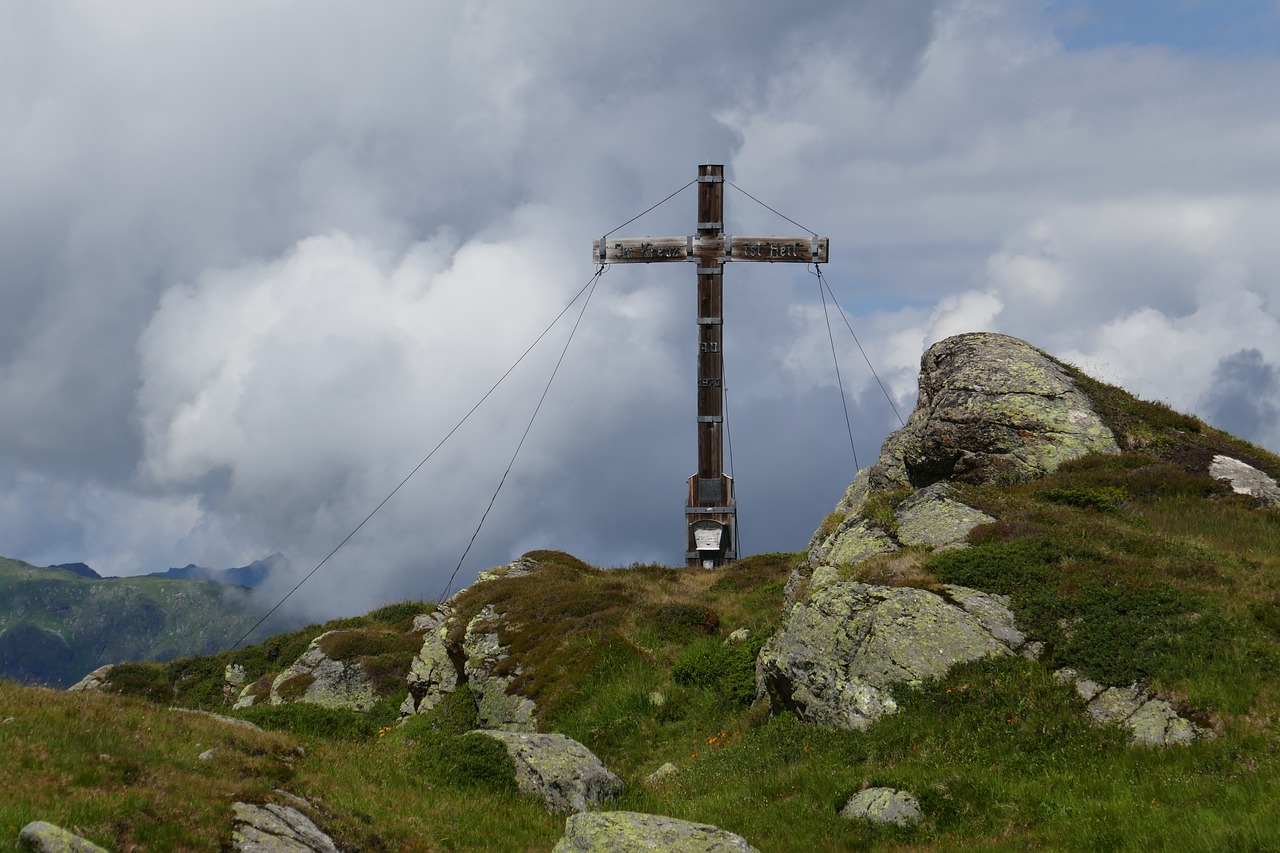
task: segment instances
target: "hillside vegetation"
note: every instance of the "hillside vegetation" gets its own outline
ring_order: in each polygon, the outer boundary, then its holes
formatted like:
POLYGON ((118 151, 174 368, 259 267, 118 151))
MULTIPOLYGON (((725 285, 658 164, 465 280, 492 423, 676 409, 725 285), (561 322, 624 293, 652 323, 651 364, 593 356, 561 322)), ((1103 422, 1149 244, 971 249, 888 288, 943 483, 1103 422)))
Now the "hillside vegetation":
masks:
POLYGON ((66 687, 100 665, 125 660, 166 660, 185 655, 210 653, 229 646, 262 615, 250 609, 248 591, 208 581, 170 580, 156 577, 88 578, 68 569, 35 567, 17 560, 0 557, 0 677, 66 687))
MULTIPOLYGON (((532 552, 532 574, 477 583, 452 602, 464 618, 489 605, 505 615, 512 689, 536 700, 540 730, 562 732, 586 745, 628 784, 608 806, 710 823, 742 835, 762 851, 929 850, 1280 850, 1280 513, 1212 481, 1201 463, 1224 451, 1277 476, 1280 459, 1170 410, 1087 379, 1086 385, 1126 452, 1084 457, 1031 484, 960 487, 965 501, 998 519, 974 531, 967 550, 939 553, 910 549, 842 569, 849 576, 887 585, 965 585, 1009 595, 1021 628, 1044 647, 1039 662, 1011 656, 959 665, 942 678, 894 693, 901 710, 861 732, 808 727, 755 697, 755 652, 781 622, 784 582, 803 554, 761 554, 715 572, 651 566, 599 569, 556 551, 532 552), (1053 675, 1061 666, 1108 684, 1147 683, 1215 737, 1164 750, 1131 746, 1124 730, 1091 724, 1073 687, 1053 675), (851 794, 869 784, 911 789, 920 799, 925 820, 911 829, 841 820, 836 812, 851 794), (680 770, 658 785, 644 779, 666 761, 680 770), (751 639, 727 644, 728 633, 746 627, 751 639)), ((0 850, 13 849, 18 828, 35 818, 60 823, 111 849, 226 849, 232 797, 270 800, 277 788, 308 798, 325 829, 351 850, 551 850, 565 823, 514 790, 506 753, 467 735, 477 717, 464 686, 431 712, 396 726, 409 664, 423 636, 413 632, 413 617, 433 605, 410 601, 362 617, 309 627, 236 652, 121 668, 113 675, 113 695, 73 696, 6 683, 0 689, 0 774, 23 781, 0 797, 0 850), (221 677, 227 664, 242 664, 250 681, 270 680, 325 630, 342 631, 339 655, 374 663, 382 699, 367 715, 295 703, 233 711, 221 677), (251 719, 272 733, 246 736, 167 706, 201 708, 251 719), (207 764, 196 756, 217 741, 225 748, 207 764)))

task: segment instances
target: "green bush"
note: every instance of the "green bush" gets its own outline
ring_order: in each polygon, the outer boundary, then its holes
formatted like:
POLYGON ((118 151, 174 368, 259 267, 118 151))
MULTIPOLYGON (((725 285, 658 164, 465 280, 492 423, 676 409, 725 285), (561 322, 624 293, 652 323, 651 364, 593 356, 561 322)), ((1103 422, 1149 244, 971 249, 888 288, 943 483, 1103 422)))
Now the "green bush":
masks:
POLYGON ((380 720, 371 715, 345 709, 327 708, 309 703, 291 702, 275 706, 257 706, 237 711, 236 715, 265 729, 283 731, 296 735, 334 740, 362 741, 377 738, 380 720))
POLYGON ((514 764, 503 744, 488 736, 475 732, 458 735, 439 732, 423 731, 415 739, 419 747, 411 754, 410 761, 414 769, 428 781, 441 786, 479 788, 495 791, 516 791, 514 764))
POLYGON ((707 635, 714 635, 718 629, 720 620, 716 611, 705 605, 686 603, 671 603, 659 606, 655 611, 652 619, 656 632, 664 639, 677 639, 685 637, 691 633, 707 635))
POLYGON ((729 646, 711 638, 700 638, 682 649, 673 663, 672 676, 677 684, 709 690, 718 694, 733 705, 747 706, 755 699, 755 662, 760 649, 767 638, 765 634, 757 634, 744 643, 729 646))
POLYGON ((1113 487, 1099 487, 1084 489, 1047 488, 1038 493, 1039 498, 1048 502, 1073 507, 1096 510, 1102 512, 1116 512, 1120 509, 1119 504, 1130 498, 1123 488, 1113 487))

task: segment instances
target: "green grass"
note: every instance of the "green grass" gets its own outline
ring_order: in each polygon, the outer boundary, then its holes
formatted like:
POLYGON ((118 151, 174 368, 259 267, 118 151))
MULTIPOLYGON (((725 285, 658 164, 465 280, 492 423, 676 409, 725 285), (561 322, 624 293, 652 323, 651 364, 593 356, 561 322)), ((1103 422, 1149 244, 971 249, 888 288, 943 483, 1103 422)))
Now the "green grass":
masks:
MULTIPOLYGON (((541 729, 562 732, 589 746, 628 786, 608 807, 653 812, 717 825, 743 835, 762 851, 923 850, 1280 850, 1280 762, 1280 512, 1260 509, 1174 459, 1177 441, 1202 442, 1211 432, 1156 408, 1128 426, 1168 438, 1158 452, 1081 459, 1042 481, 1005 488, 964 486, 962 497, 999 520, 974 532, 969 550, 934 554, 914 549, 857 566, 858 579, 932 587, 955 582, 1008 595, 1024 631, 1046 644, 1045 661, 985 660, 958 666, 941 679, 894 691, 901 710, 860 733, 810 727, 754 698, 753 657, 779 623, 783 583, 802 555, 762 555, 711 573, 643 565, 602 571, 559 552, 537 552, 535 574, 476 585, 457 599, 462 624, 487 605, 507 615, 500 635, 517 688, 537 700, 541 729), (1146 681, 1216 733, 1216 738, 1169 750, 1130 747, 1122 729, 1093 727, 1073 689, 1052 677, 1061 665, 1111 684, 1146 681), (913 829, 881 828, 841 820, 836 811, 851 794, 868 784, 909 788, 922 802, 926 820, 913 829), (668 760, 678 774, 649 789, 643 779, 668 760), (747 644, 727 645, 726 636, 740 626, 752 630, 747 644)), ((231 797, 262 798, 279 785, 316 803, 318 821, 350 850, 546 851, 563 835, 564 821, 513 789, 505 755, 486 739, 466 736, 477 720, 465 686, 430 713, 396 727, 407 655, 422 639, 409 631, 419 602, 276 637, 233 654, 118 669, 117 696, 76 698, 10 686, 0 688, 0 736, 0 773, 29 783, 7 789, 0 827, 39 818, 76 827, 114 849, 218 849, 227 843, 231 797), (220 681, 226 663, 242 663, 252 680, 280 671, 326 629, 328 651, 347 660, 386 661, 386 690, 368 715, 292 703, 235 712, 274 732, 241 739, 151 704, 227 708, 220 681), (191 750, 229 737, 228 773, 191 764, 191 750)))

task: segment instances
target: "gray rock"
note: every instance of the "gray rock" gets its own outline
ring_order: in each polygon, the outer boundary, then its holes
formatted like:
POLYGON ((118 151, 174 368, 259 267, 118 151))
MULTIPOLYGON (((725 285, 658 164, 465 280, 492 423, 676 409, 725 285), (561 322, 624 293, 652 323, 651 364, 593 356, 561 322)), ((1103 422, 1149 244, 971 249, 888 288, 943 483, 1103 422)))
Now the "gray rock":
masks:
POLYGON ((742 837, 710 825, 696 823, 663 816, 621 811, 576 814, 567 818, 565 835, 553 849, 553 853, 664 853, 760 853, 742 837))
POLYGON ((646 787, 654 787, 661 784, 671 777, 678 773, 678 767, 674 764, 670 762, 666 762, 659 767, 652 773, 646 777, 644 783, 646 787))
POLYGON ((201 753, 196 757, 203 762, 208 762, 213 760, 217 753, 217 748, 212 748, 201 753))
POLYGON ((261 806, 237 802, 233 804, 234 819, 232 834, 232 848, 240 853, 337 853, 337 848, 331 838, 322 831, 305 815, 294 807, 270 803, 261 806))
POLYGON ((1086 703, 1086 712, 1098 725, 1118 725, 1129 729, 1131 743, 1144 746, 1161 746, 1184 745, 1196 740, 1212 737, 1213 732, 1181 717, 1168 702, 1151 696, 1150 691, 1137 684, 1126 687, 1108 687, 1088 679, 1078 678, 1075 670, 1063 668, 1054 674, 1060 683, 1074 682, 1075 691, 1086 703))
POLYGON ((744 627, 737 629, 730 633, 726 640, 726 644, 740 644, 747 641, 750 637, 751 633, 749 629, 744 627))
POLYGON ((448 605, 441 605, 434 613, 415 617, 414 631, 424 631, 423 646, 413 661, 407 679, 409 693, 400 709, 402 716, 425 713, 435 708, 442 700, 444 695, 455 691, 459 683, 459 673, 456 665, 450 656, 446 641, 454 614, 453 608, 448 605))
POLYGON ((580 812, 597 805, 604 799, 620 794, 624 787, 622 780, 606 768, 593 753, 580 743, 562 734, 479 730, 478 733, 503 743, 514 763, 517 787, 524 793, 539 797, 553 813, 580 812))
POLYGON ((323 640, 337 632, 327 632, 313 640, 306 651, 291 665, 276 677, 271 687, 270 704, 277 705, 292 701, 306 702, 330 708, 341 708, 363 712, 368 711, 377 700, 372 681, 359 663, 334 660, 328 657, 322 649, 323 640), (300 694, 290 697, 290 683, 296 679, 307 679, 306 687, 300 694))
POLYGON ((906 487, 920 488, 942 480, 980 483, 1020 482, 1042 477, 1065 462, 1093 452, 1119 453, 1115 438, 1066 371, 1042 352, 1017 338, 984 332, 958 335, 933 345, 921 358, 918 402, 906 426, 889 436, 867 478, 873 491, 906 487))
POLYGON ((35 853, 109 853, 105 849, 53 824, 42 821, 33 821, 22 828, 19 835, 20 848, 35 853))
POLYGON ((1210 476, 1216 479, 1228 481, 1234 493, 1252 495, 1265 505, 1274 506, 1280 505, 1280 487, 1274 479, 1263 472, 1239 460, 1222 455, 1216 455, 1209 467, 1210 476))
MULTIPOLYGON (((484 728, 531 732, 537 731, 536 704, 528 698, 507 692, 515 676, 497 674, 496 669, 509 655, 506 647, 500 645, 498 630, 501 619, 491 606, 487 606, 468 623, 463 643, 463 652, 465 656, 464 673, 476 702, 479 725, 484 728)), ((521 673, 517 667, 516 676, 521 673)))
POLYGON ((97 668, 68 688, 68 692, 101 692, 110 685, 109 676, 115 665, 108 664, 97 668))
POLYGON ((897 539, 902 546, 929 546, 936 550, 946 550, 966 546, 969 533, 978 526, 994 522, 994 518, 955 499, 956 489, 948 483, 939 482, 918 490, 902 502, 894 512, 898 524, 897 539))
POLYGON ((898 545, 889 534, 859 515, 855 514, 848 517, 824 540, 809 551, 808 559, 811 566, 828 565, 853 565, 880 554, 890 553, 898 549, 898 545))
POLYGON ((864 729, 881 716, 898 710, 889 688, 895 684, 917 684, 927 678, 942 676, 954 663, 998 655, 1010 655, 1020 647, 1022 634, 1013 626, 1013 616, 1002 599, 957 586, 946 589, 955 604, 929 591, 909 587, 889 588, 847 581, 831 584, 791 610, 779 631, 764 645, 757 661, 757 686, 769 696, 774 713, 790 709, 807 722, 833 727, 864 729))
POLYGON ((849 799, 839 813, 842 818, 851 819, 860 819, 881 824, 893 824, 906 827, 919 822, 922 816, 918 800, 908 791, 884 787, 871 787, 859 791, 849 799))
POLYGON ((1102 690, 1087 704, 1087 711, 1094 720, 1102 724, 1123 724, 1149 699, 1148 692, 1134 684, 1128 687, 1109 687, 1102 690))
POLYGON ((1131 732, 1131 741, 1137 745, 1154 746, 1185 745, 1204 735, 1204 731, 1191 722, 1179 716, 1172 706, 1163 700, 1154 699, 1147 702, 1125 721, 1125 725, 1131 732))

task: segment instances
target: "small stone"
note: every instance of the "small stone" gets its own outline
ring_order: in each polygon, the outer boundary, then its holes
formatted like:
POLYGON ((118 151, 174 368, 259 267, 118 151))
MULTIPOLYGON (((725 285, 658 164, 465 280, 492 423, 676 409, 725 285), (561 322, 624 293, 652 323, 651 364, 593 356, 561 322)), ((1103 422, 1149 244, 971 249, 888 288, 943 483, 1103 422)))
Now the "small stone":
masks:
POLYGON ((20 832, 19 841, 24 849, 39 853, 108 853, 105 849, 64 829, 45 821, 35 821, 27 824, 20 832))
POLYGON ((728 636, 726 642, 729 644, 741 644, 750 638, 751 633, 749 629, 744 627, 735 630, 728 636))
POLYGON ((874 787, 861 790, 852 796, 839 813, 841 817, 848 819, 862 819, 881 824, 893 824, 906 827, 918 822, 922 817, 918 800, 908 791, 884 787, 874 787))
POLYGON ((660 691, 654 691, 649 694, 648 699, 651 705, 656 708, 663 707, 666 703, 666 698, 664 693, 660 691))
POLYGON ((217 748, 212 748, 199 754, 198 760, 206 762, 211 761, 215 756, 217 752, 217 748))
POLYGON ((1078 679, 1075 683, 1075 688, 1078 695, 1086 702, 1090 702, 1100 693, 1105 689, 1103 685, 1088 679, 1078 679))
POLYGON ((657 786, 676 774, 678 770, 677 766, 670 762, 667 762, 662 765, 645 779, 645 786, 650 787, 657 786))
POLYGON ((1104 724, 1122 724, 1144 704, 1147 698, 1146 691, 1136 686, 1128 687, 1112 687, 1102 690, 1087 706, 1088 713, 1097 721, 1104 724))
POLYGON ((760 853, 742 837, 714 826, 681 820, 665 816, 622 811, 577 813, 567 818, 565 834, 552 853, 700 853, 760 853))

